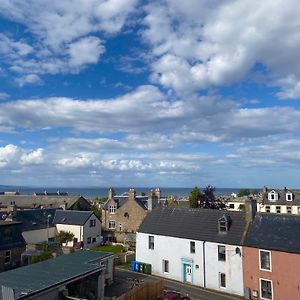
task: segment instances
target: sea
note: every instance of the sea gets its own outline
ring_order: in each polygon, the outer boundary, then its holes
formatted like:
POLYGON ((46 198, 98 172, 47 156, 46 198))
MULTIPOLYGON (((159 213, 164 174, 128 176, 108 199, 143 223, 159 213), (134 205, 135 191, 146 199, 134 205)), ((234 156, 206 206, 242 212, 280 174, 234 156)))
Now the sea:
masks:
MULTIPOLYGON (((49 193, 66 192, 70 195, 80 195, 86 197, 84 198, 93 199, 97 197, 107 197, 108 193, 109 187, 84 187, 80 188, 68 187, 29 187, 7 186, 0 186, 0 192, 18 192, 22 195, 31 195, 35 193, 42 193, 46 191, 49 193)), ((176 188, 168 187, 160 187, 162 196, 166 196, 171 195, 180 197, 184 197, 188 196, 193 188, 182 188, 174 187, 176 188)), ((223 195, 229 195, 233 193, 237 193, 240 188, 216 188, 215 193, 216 197, 223 195)), ((140 195, 145 192, 146 196, 150 191, 155 189, 155 187, 138 187, 135 194, 140 195)), ((119 195, 129 191, 130 187, 114 187, 116 194, 119 195)))

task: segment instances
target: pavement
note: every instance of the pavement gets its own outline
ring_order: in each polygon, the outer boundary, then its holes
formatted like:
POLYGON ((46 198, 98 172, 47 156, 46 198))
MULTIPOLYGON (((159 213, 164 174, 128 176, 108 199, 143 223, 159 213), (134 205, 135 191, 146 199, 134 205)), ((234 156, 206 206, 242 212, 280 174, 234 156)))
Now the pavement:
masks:
MULTIPOLYGON (((105 287, 105 297, 118 297, 130 290, 135 285, 144 282, 155 281, 162 278, 157 276, 152 275, 148 275, 119 268, 115 268, 115 279, 113 284, 109 287, 105 287)), ((184 295, 187 295, 195 299, 200 300, 241 300, 245 298, 214 291, 183 283, 176 281, 163 278, 165 283, 165 289, 179 292, 184 295)))

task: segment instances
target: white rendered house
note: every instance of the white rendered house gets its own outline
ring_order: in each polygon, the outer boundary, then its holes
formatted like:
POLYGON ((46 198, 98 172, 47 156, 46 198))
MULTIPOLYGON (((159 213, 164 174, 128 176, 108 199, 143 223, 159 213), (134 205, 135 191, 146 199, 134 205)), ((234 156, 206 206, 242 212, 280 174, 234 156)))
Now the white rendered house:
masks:
POLYGON ((87 249, 100 245, 101 241, 101 222, 95 214, 91 211, 83 211, 61 210, 57 210, 55 216, 54 220, 54 224, 56 224, 56 228, 58 232, 63 231, 70 232, 74 234, 74 239, 72 242, 68 242, 66 246, 75 246, 75 247, 87 249))
POLYGON ((136 242, 136 260, 140 262, 151 264, 153 274, 207 288, 242 296, 244 295, 242 253, 242 241, 247 225, 246 218, 246 214, 242 212, 230 212, 217 210, 203 209, 172 209, 165 208, 161 209, 156 209, 147 216, 137 233, 136 242))

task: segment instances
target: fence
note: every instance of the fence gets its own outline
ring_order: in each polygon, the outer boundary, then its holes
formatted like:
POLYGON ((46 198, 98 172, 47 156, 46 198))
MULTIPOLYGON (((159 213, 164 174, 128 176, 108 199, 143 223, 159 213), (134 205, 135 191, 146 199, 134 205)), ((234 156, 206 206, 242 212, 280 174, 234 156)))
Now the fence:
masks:
POLYGON ((154 300, 162 294, 164 287, 164 282, 161 278, 160 280, 153 282, 146 282, 142 283, 137 286, 136 286, 131 290, 125 294, 115 299, 118 300, 142 300, 140 299, 147 300, 154 300))

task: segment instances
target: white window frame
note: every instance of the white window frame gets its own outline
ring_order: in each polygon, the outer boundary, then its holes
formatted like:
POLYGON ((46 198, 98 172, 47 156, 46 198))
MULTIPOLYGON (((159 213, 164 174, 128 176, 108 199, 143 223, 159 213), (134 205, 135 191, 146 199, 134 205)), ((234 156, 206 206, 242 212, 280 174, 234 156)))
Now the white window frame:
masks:
POLYGON ((263 271, 272 272, 272 260, 271 251, 267 250, 259 249, 259 269, 263 271), (270 263, 270 269, 266 269, 262 268, 261 263, 261 252, 265 252, 269 253, 270 263))
POLYGON ((227 284, 226 283, 226 273, 219 272, 219 288, 224 289, 226 289, 227 284), (225 277, 225 286, 223 286, 221 285, 222 281, 221 279, 222 277, 223 274, 225 277))
POLYGON ((153 235, 149 235, 148 238, 148 249, 153 250, 154 250, 155 245, 154 236, 153 235))
POLYGON ((272 300, 274 299, 273 295, 274 295, 273 289, 273 285, 272 280, 261 278, 259 278, 259 283, 260 291, 259 289, 260 295, 260 299, 263 300, 272 300), (271 298, 266 298, 262 296, 262 281, 266 281, 271 282, 271 298))
POLYGON ((271 211, 271 206, 270 205, 266 205, 265 210, 265 212, 270 213, 271 211))
POLYGON ((286 201, 292 202, 293 200, 293 195, 290 191, 289 193, 286 193, 286 201), (290 195, 291 199, 288 199, 290 195))
POLYGON ((116 212, 116 207, 117 209, 116 205, 110 205, 109 208, 109 213, 111 214, 115 214, 116 212))
POLYGON ((224 245, 218 245, 218 261, 225 262, 226 262, 226 246, 224 245), (220 259, 220 254, 221 254, 223 255, 220 250, 221 248, 224 249, 224 255, 224 259, 220 259))
POLYGON ((268 193, 268 200, 271 202, 276 202, 278 199, 278 193, 276 191, 272 191, 268 193))
POLYGON ((276 213, 280 214, 281 212, 281 206, 279 205, 278 204, 275 208, 276 213))
POLYGON ((169 260, 167 260, 163 259, 162 262, 163 269, 163 273, 165 273, 169 274, 170 273, 169 269, 170 270, 169 260))
POLYGON ((116 221, 114 220, 109 220, 108 228, 111 229, 116 229, 116 221), (110 225, 113 224, 114 224, 114 227, 110 225))

